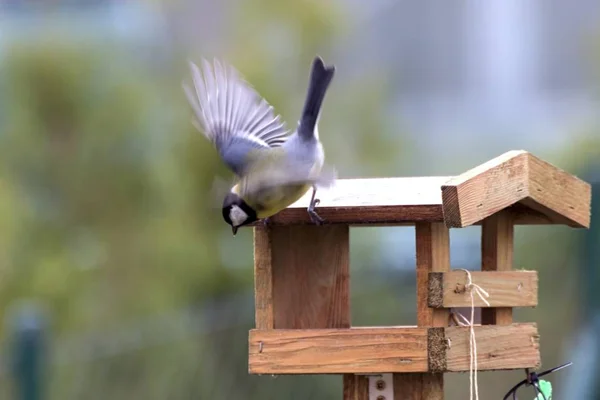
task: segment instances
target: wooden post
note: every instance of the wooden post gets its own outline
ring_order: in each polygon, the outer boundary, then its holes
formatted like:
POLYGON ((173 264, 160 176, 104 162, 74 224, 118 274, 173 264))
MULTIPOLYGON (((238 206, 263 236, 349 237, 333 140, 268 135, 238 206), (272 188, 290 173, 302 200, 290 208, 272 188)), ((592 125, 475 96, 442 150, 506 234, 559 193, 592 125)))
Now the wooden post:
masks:
MULTIPOLYGON (((449 309, 436 309, 428 307, 428 281, 430 272, 444 272, 450 270, 449 244, 449 229, 442 223, 416 223, 417 283, 417 325, 427 327, 444 327, 448 326, 449 309)), ((444 394, 443 373, 415 373, 413 374, 394 374, 394 393, 395 400, 443 400, 444 394)))
MULTIPOLYGON (((482 256, 482 271, 511 271, 513 263, 514 228, 511 213, 506 209, 483 220, 482 225, 482 238, 481 242, 482 256)), ((500 307, 502 308, 483 308, 481 311, 481 321, 482 325, 508 325, 512 323, 512 308, 500 307)))
POLYGON ((368 392, 369 388, 369 382, 367 377, 365 376, 349 374, 345 374, 343 377, 343 400, 368 400, 369 394, 368 392))

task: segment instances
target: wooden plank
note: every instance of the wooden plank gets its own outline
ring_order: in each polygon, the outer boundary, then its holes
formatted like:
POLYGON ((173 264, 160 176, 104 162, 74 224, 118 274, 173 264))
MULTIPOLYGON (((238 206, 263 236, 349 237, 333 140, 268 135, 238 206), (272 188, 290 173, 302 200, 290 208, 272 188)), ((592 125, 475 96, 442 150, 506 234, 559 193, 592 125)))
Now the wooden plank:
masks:
POLYGON ((272 329, 274 321, 273 308, 273 291, 271 245, 269 228, 259 226, 254 228, 254 273, 255 283, 254 287, 255 295, 255 325, 257 329, 272 329))
POLYGON ((591 215, 591 185, 540 159, 528 153, 529 185, 529 198, 522 202, 532 209, 551 216, 555 220, 575 228, 589 228, 591 215))
POLYGON ((343 400, 367 400, 369 395, 369 381, 367 376, 356 375, 350 374, 345 374, 343 377, 343 400))
MULTIPOLYGON (((513 265, 514 227, 512 221, 512 215, 508 212, 504 211, 487 218, 483 221, 482 230, 482 271, 510 271, 513 265)), ((512 324, 512 308, 503 307, 501 308, 486 308, 481 310, 481 321, 483 325, 491 324, 504 325, 512 324)))
MULTIPOLYGON (((448 326, 449 310, 443 309, 436 309, 428 307, 428 296, 429 276, 431 272, 444 272, 450 270, 449 239, 449 229, 442 223, 417 223, 416 228, 416 254, 417 302, 417 325, 425 327, 443 327, 448 326)), ((442 373, 426 373, 422 374, 395 374, 394 379, 394 390, 398 393, 405 393, 401 398, 414 399, 443 399, 443 391, 444 381, 442 373)))
POLYGON ((527 153, 523 151, 511 151, 476 167, 452 179, 442 186, 442 191, 444 218, 447 225, 451 227, 463 227, 471 225, 508 207, 518 202, 527 196, 527 153))
MULTIPOLYGON (((342 179, 337 180, 333 187, 319 190, 316 197, 320 199, 317 212, 330 224, 350 224, 354 225, 371 224, 394 224, 413 223, 417 221, 443 221, 441 185, 452 177, 408 177, 402 178, 342 179)), ((312 194, 310 190, 303 197, 286 209, 271 218, 269 222, 271 225, 310 224, 310 219, 306 211, 312 194)))
POLYGON ((443 327, 448 325, 449 310, 441 310, 428 307, 428 298, 429 274, 432 272, 446 272, 450 270, 449 239, 449 229, 442 223, 429 224, 427 223, 421 223, 416 225, 416 259, 417 265, 416 269, 417 287, 417 325, 431 327, 443 327))
POLYGON ((369 328, 336 329, 254 330, 250 331, 249 348, 249 363, 250 373, 259 374, 334 374, 344 373, 361 374, 403 372, 424 372, 428 370, 427 342, 428 328, 403 327, 387 328, 386 327, 369 328))
MULTIPOLYGON (((487 291, 490 296, 487 300, 491 307, 536 307, 538 302, 538 276, 537 271, 524 271, 503 271, 499 272, 485 271, 471 271, 472 282, 487 291)), ((471 307, 471 297, 465 289, 467 279, 465 271, 455 271, 440 273, 430 273, 428 292, 428 307, 438 308, 471 307)), ((475 307, 489 307, 475 294, 474 299, 475 307)))
POLYGON ((350 326, 349 297, 349 228, 343 225, 327 226, 305 225, 307 226, 281 226, 269 228, 272 285, 273 295, 272 299, 274 320, 273 328, 297 329, 316 328, 341 328, 350 326))
MULTIPOLYGON (((350 208, 341 208, 329 211, 335 216, 333 218, 326 221, 326 224, 345 224, 357 227, 365 226, 374 227, 405 226, 414 226, 419 222, 443 222, 443 211, 440 199, 440 204, 436 206, 432 206, 426 213, 428 217, 409 219, 409 215, 414 215, 414 211, 403 208, 411 208, 414 206, 391 206, 390 211, 386 208, 380 208, 380 212, 394 214, 397 216, 389 219, 381 218, 374 218, 372 219, 364 217, 369 213, 368 209, 350 208), (399 210, 400 207, 405 210, 399 210)), ((515 225, 551 225, 556 223, 551 218, 520 203, 518 203, 506 208, 513 213, 515 225)), ((288 208, 270 219, 269 226, 291 225, 298 224, 311 224, 301 212, 300 208, 294 208, 293 214, 288 208)), ((263 226, 263 222, 256 222, 247 226, 251 227, 263 226)), ((476 226, 481 225, 482 221, 478 221, 472 224, 476 226)))
MULTIPOLYGON (((477 365, 479 371, 533 368, 538 368, 541 364, 539 348, 539 337, 536 324, 532 323, 516 324, 504 326, 489 325, 485 326, 475 326, 475 333, 477 348, 477 365)), ((460 372, 469 371, 470 358, 469 347, 469 339, 470 335, 468 327, 447 327, 445 331, 446 337, 449 341, 450 345, 446 353, 446 367, 448 372, 460 372)))
POLYGON ((542 160, 525 151, 519 150, 506 153, 451 179, 442 186, 442 197, 444 220, 449 227, 463 227, 475 224, 499 211, 517 204, 536 212, 530 216, 525 213, 519 218, 515 219, 515 223, 540 223, 546 220, 554 224, 563 224, 578 228, 588 228, 590 220, 591 188, 589 184, 542 160))
POLYGON ((394 400, 443 400, 444 396, 443 380, 438 379, 439 373, 415 373, 411 374, 394 374, 394 400))
MULTIPOLYGON (((253 374, 365 374, 394 373, 394 389, 417 400, 433 392, 409 392, 410 387, 418 388, 419 379, 442 389, 444 383, 435 377, 444 372, 467 372, 469 368, 469 327, 452 327, 440 328, 406 327, 374 327, 339 329, 293 329, 251 330, 249 337, 249 371, 253 374)), ((536 368, 540 366, 539 338, 536 323, 521 323, 502 326, 488 325, 475 325, 478 370, 494 370, 536 368)), ((354 387, 361 383, 346 376, 344 381, 350 386, 345 389, 345 393, 355 393, 354 387)))

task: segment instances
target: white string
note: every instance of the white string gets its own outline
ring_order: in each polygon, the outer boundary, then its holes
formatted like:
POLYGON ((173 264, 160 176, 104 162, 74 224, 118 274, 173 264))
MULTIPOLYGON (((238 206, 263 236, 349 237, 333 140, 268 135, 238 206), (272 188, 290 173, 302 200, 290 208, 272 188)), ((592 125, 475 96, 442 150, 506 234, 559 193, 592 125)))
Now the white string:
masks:
POLYGON ((470 366, 469 370, 470 384, 470 400, 473 400, 473 387, 475 390, 475 399, 478 400, 477 363, 477 350, 475 337, 474 322, 475 305, 473 292, 475 292, 489 308, 490 304, 486 298, 490 296, 485 290, 478 285, 473 283, 471 275, 469 271, 465 269, 460 269, 466 272, 467 276, 467 282, 465 285, 465 290, 469 292, 471 299, 471 319, 470 321, 460 313, 455 313, 465 321, 464 323, 459 321, 457 322, 462 326, 470 326, 470 366))

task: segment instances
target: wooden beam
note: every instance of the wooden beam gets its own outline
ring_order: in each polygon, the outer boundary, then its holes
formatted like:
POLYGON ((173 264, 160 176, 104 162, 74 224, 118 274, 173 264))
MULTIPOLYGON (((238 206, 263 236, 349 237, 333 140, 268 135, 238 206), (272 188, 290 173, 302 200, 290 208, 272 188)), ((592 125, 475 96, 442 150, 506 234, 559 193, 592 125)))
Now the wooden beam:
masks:
MULTIPOLYGON (((472 282, 487 291, 490 296, 487 300, 491 307, 536 307, 538 302, 538 276, 537 271, 504 271, 500 272, 484 271, 471 271, 472 282)), ((465 288, 467 280, 465 271, 456 271, 429 274, 428 301, 429 307, 438 308, 471 307, 471 297, 465 288)), ((474 299, 475 307, 489 307, 475 294, 474 299)))
MULTIPOLYGON (((330 210, 330 213, 337 215, 332 219, 328 219, 325 224, 345 224, 358 227, 364 226, 375 227, 400 226, 414 226, 419 222, 424 222, 419 220, 415 221, 406 220, 412 211, 408 209, 414 206, 391 206, 391 208, 382 210, 396 216, 388 219, 382 218, 377 219, 361 218, 356 218, 352 217, 355 213, 364 214, 368 211, 360 209, 341 209, 330 210)), ((520 203, 517 203, 507 208, 513 215, 515 225, 552 225, 556 223, 551 218, 520 203)), ((279 226, 299 224, 310 224, 305 218, 304 214, 300 212, 300 207, 293 207, 294 213, 290 214, 291 207, 274 216, 269 222, 270 226, 279 226)), ((429 217, 423 219, 430 219, 426 222, 444 222, 442 205, 440 200, 439 206, 432 206, 428 212, 429 217)), ((263 222, 255 222, 247 227, 263 226, 263 222)), ((481 220, 472 224, 476 226, 481 225, 481 220)))
MULTIPOLYGON (((591 196, 591 188, 589 184, 526 152, 520 151, 511 151, 451 179, 442 186, 442 196, 444 219, 449 227, 463 227, 473 225, 502 210, 517 204, 527 207, 554 224, 563 224, 578 228, 589 227, 591 196)), ((515 222, 523 223, 522 219, 515 219, 515 222)))
MULTIPOLYGON (((443 388, 435 376, 444 372, 465 372, 469 370, 469 327, 430 328, 414 327, 366 327, 345 329, 295 329, 251 330, 249 337, 249 371, 253 374, 357 374, 400 373, 394 382, 394 390, 412 398, 423 398, 423 382, 431 383, 434 387, 443 388), (401 390, 409 388, 421 388, 418 393, 401 390)), ((478 370, 494 370, 536 368, 540 366, 539 339, 535 323, 500 326, 475 326, 478 370)), ((354 393, 361 383, 347 376, 345 393, 354 393)), ((427 395, 432 393, 428 387, 427 395)))
MULTIPOLYGON (((417 309, 417 325, 424 327, 444 327, 448 325, 449 310, 443 309, 433 309, 428 306, 428 295, 429 277, 431 272, 444 272, 450 270, 449 239, 449 229, 442 223, 418 223, 415 230, 416 234, 416 247, 417 309)), ((395 374, 394 379, 394 390, 398 393, 403 393, 402 397, 398 395, 396 397, 416 400, 434 399, 439 400, 443 399, 444 378, 442 373, 424 373, 422 374, 395 374)))
POLYGON ((254 230, 254 279, 255 283, 254 287, 255 299, 255 325, 257 329, 273 329, 274 320, 273 309, 273 278, 271 249, 272 249, 271 237, 269 233, 269 229, 265 227, 256 227, 254 230))
POLYGON ((527 196, 527 153, 523 151, 511 151, 476 167, 452 179, 442 186, 442 191, 444 218, 447 225, 451 227, 463 227, 471 225, 518 202, 527 196))
MULTIPOLYGON (((483 220, 482 231, 481 249, 482 259, 482 271, 511 271, 513 264, 514 228, 511 214, 505 211, 491 216, 483 220)), ((507 325, 512 323, 512 308, 503 307, 501 308, 485 308, 481 310, 481 323, 484 325, 488 324, 507 325)))
MULTIPOLYGON (((533 368, 538 368, 541 364, 539 348, 539 337, 536 324, 530 323, 502 326, 476 326, 475 331, 477 350, 477 366, 479 371, 533 368)), ((446 354, 446 372, 460 372, 469 371, 470 360, 469 345, 469 327, 449 327, 445 329, 446 338, 450 344, 446 354)))
MULTIPOLYGON (((441 194, 441 185, 452 177, 409 177, 405 178, 338 179, 333 187, 326 189, 318 189, 317 196, 320 200, 318 207, 318 213, 330 224, 349 224, 353 225, 376 224, 411 224, 417 221, 443 221, 441 194)), ((312 193, 310 189, 303 197, 286 209, 271 218, 269 222, 271 225, 310 224, 311 220, 306 212, 312 193)))
POLYGON ((364 400, 368 399, 369 393, 369 381, 367 376, 356 375, 350 374, 345 374, 343 377, 343 400, 364 400))
POLYGON ((427 328, 351 328, 353 329, 281 330, 251 331, 249 344, 250 354, 250 372, 260 374, 366 374, 388 372, 416 372, 428 370, 427 346, 427 328))
POLYGON ((417 264, 416 268, 417 282, 417 325, 428 327, 444 327, 448 325, 449 311, 430 308, 428 305, 428 297, 429 275, 433 272, 446 272, 450 270, 449 239, 449 230, 443 223, 429 224, 423 223, 416 226, 416 260, 417 264))
POLYGON ((557 222, 576 228, 589 228, 591 215, 591 185, 540 159, 531 154, 527 154, 529 175, 529 197, 521 202, 532 209, 547 215, 557 222))

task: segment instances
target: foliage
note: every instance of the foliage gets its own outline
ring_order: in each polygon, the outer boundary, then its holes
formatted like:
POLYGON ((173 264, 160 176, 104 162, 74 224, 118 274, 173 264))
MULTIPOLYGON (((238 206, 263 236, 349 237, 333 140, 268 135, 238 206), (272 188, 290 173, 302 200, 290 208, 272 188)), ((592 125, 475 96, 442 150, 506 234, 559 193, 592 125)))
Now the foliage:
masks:
MULTIPOLYGON (((10 239, 4 242, 5 277, 0 284, 0 299, 4 304, 17 297, 40 297, 48 302, 55 313, 54 325, 57 330, 114 323, 129 316, 143 314, 188 303, 200 295, 209 297, 216 283, 224 291, 234 280, 218 265, 215 252, 216 238, 208 227, 216 223, 209 213, 206 198, 192 193, 209 188, 211 173, 217 166, 208 146, 195 146, 196 156, 204 163, 190 178, 185 163, 170 156, 184 138, 193 143, 196 136, 183 120, 169 119, 168 104, 185 107, 173 90, 151 84, 156 80, 149 71, 130 68, 120 54, 104 49, 93 49, 68 43, 51 41, 34 44, 19 44, 8 54, 4 76, 8 98, 0 145, 3 184, 14 191, 18 204, 11 210, 12 228, 2 225, 10 239), (185 186, 186 179, 196 179, 200 188, 185 186)), ((10 196, 3 196, 3 201, 10 202, 10 196)))
MULTIPOLYGON (((215 174, 230 176, 212 148, 190 124, 191 115, 180 85, 184 73, 184 49, 155 47, 156 54, 138 53, 128 45, 80 40, 75 36, 56 36, 47 31, 45 36, 15 41, 4 54, 0 73, 2 116, 0 123, 0 303, 3 316, 19 299, 36 299, 46 306, 51 315, 54 358, 49 371, 51 398, 121 398, 148 397, 155 391, 162 397, 239 398, 245 393, 255 393, 256 398, 288 396, 292 393, 329 397, 339 394, 341 381, 336 377, 267 380, 247 375, 247 330, 251 327, 252 309, 236 308, 226 319, 229 329, 214 328, 210 318, 193 320, 205 330, 195 337, 190 329, 185 340, 123 352, 86 361, 57 362, 72 353, 70 347, 96 355, 97 349, 119 347, 116 332, 149 319, 192 305, 212 315, 221 313, 213 304, 252 289, 252 255, 248 229, 234 240, 220 218, 219 206, 210 194, 215 174), (77 348, 86 331, 94 337, 77 348)), ((229 40, 230 50, 219 55, 239 68, 250 82, 281 112, 293 130, 306 90, 308 66, 314 54, 321 54, 329 63, 333 40, 343 31, 346 17, 335 4, 308 0, 285 4, 268 0, 243 0, 232 14, 237 22, 229 40)), ((320 127, 329 159, 344 174, 379 174, 393 165, 399 142, 384 114, 385 74, 351 83, 340 74, 328 98, 320 127)), ((166 331, 178 329, 167 325, 166 331)))

